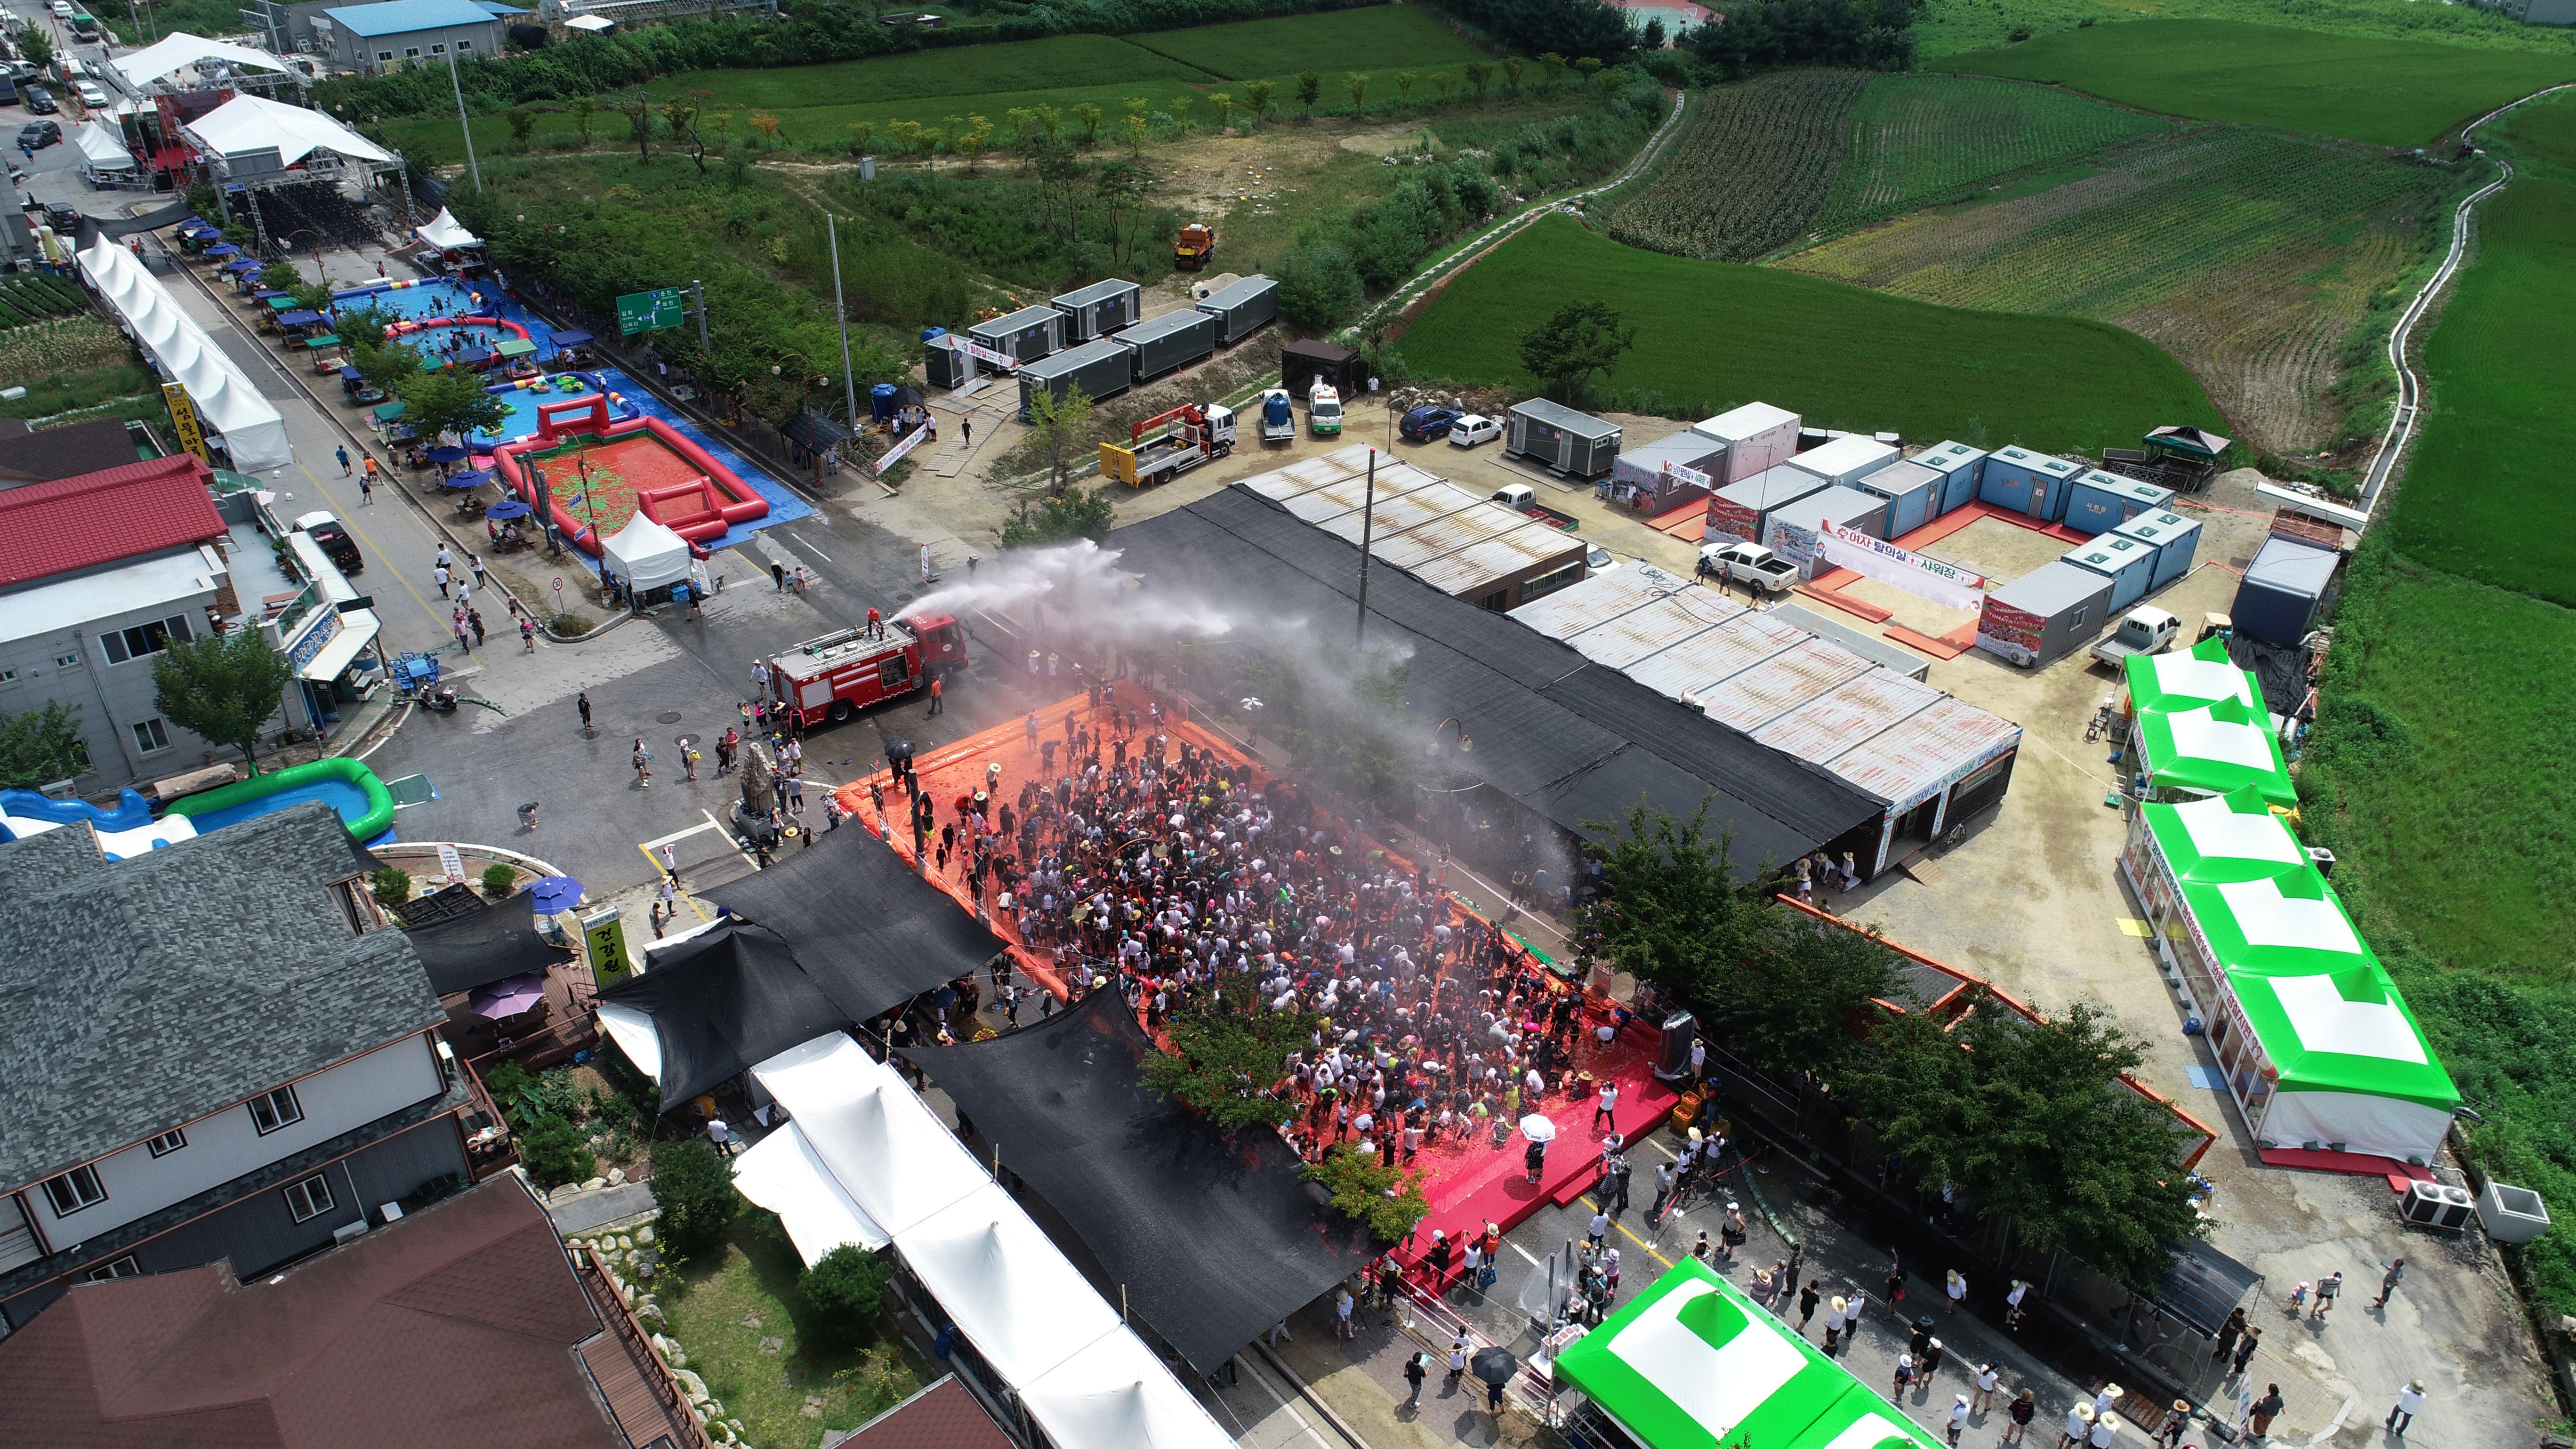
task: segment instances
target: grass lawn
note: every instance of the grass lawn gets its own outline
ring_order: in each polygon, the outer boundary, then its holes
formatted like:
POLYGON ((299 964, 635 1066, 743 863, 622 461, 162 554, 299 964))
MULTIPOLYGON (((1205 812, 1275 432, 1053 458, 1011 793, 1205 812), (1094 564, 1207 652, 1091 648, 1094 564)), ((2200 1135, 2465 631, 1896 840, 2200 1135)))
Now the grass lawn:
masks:
POLYGON ((2048 35, 2010 48, 1949 56, 1930 63, 1933 68, 2053 82, 2144 109, 2208 120, 2249 122, 2397 147, 2424 146, 2500 103, 2576 76, 2576 54, 2538 54, 2369 37, 2344 36, 2221 20, 2191 19, 2122 23, 2048 35))
POLYGON ((1517 334, 1561 302, 1603 298, 1638 330, 1637 346, 1599 388, 1660 391, 1670 409, 1704 415, 1756 398, 1801 412, 1812 424, 1866 431, 1894 429, 1910 439, 1954 438, 1989 447, 2015 442, 2045 451, 2127 445, 2147 429, 2164 423, 2217 423, 2218 412, 2185 369, 2141 337, 2098 322, 1967 311, 1911 301, 1780 271, 1680 258, 1629 248, 1589 233, 1571 219, 1552 216, 1462 274, 1404 335, 1399 350, 1413 370, 1424 377, 1531 387, 1517 357, 1517 334))
POLYGON ((1421 9, 1410 6, 1386 6, 1263 19, 1127 36, 1133 44, 1220 77, 1232 79, 1289 76, 1310 68, 1323 72, 1330 86, 1342 72, 1390 62, 1426 73, 1443 68, 1457 75, 1465 64, 1490 57, 1421 9))

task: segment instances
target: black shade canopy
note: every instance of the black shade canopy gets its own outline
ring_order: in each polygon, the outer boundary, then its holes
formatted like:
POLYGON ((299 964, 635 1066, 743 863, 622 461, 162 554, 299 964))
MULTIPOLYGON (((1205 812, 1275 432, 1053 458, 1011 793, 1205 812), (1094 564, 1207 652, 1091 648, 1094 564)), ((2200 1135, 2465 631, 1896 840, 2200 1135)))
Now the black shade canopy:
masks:
POLYGON ((726 924, 670 947, 650 969, 601 992, 601 1001, 633 1008, 652 1017, 661 1051, 660 1100, 666 1112, 778 1053, 856 1022, 800 967, 792 950, 765 930, 726 924))
POLYGON ((857 1021, 896 1007, 922 992, 971 973, 1005 946, 950 896, 914 875, 893 851, 864 829, 854 825, 823 834, 810 848, 793 849, 768 868, 705 893, 705 897, 739 917, 761 924, 793 944, 806 973, 857 1021))
POLYGON ((1328 1207, 1322 1188, 1300 1181, 1296 1155, 1269 1129, 1247 1129, 1229 1138, 1201 1116, 1141 1086, 1138 1067, 1150 1046, 1117 992, 1103 991, 1040 1025, 959 1047, 907 1049, 899 1054, 922 1066, 999 1149, 1003 1167, 1023 1179, 1064 1217, 1128 1293, 1135 1312, 1200 1372, 1213 1372, 1246 1343, 1369 1261, 1366 1232, 1328 1207))
POLYGON ((538 932, 534 915, 526 897, 515 897, 504 903, 480 902, 475 909, 406 932, 425 967, 433 990, 443 996, 467 991, 515 976, 542 971, 570 959, 569 953, 547 942, 538 932))

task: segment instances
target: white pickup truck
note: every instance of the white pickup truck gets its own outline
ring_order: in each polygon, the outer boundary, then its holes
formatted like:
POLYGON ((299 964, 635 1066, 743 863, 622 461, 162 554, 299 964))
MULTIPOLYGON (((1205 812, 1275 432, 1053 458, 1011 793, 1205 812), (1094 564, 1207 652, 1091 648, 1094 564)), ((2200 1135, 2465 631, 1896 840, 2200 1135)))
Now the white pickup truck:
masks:
POLYGON ((2137 655, 2151 655, 2160 652, 2179 635, 2180 620, 2166 610, 2150 606, 2142 606, 2131 611, 2113 634, 2091 647, 2092 658, 2117 670, 2123 667, 2127 658, 2137 655))
POLYGON ((1701 577, 1744 583, 1764 593, 1784 593, 1794 588, 1800 579, 1799 567, 1759 544, 1738 540, 1706 545, 1701 549, 1697 569, 1701 577))

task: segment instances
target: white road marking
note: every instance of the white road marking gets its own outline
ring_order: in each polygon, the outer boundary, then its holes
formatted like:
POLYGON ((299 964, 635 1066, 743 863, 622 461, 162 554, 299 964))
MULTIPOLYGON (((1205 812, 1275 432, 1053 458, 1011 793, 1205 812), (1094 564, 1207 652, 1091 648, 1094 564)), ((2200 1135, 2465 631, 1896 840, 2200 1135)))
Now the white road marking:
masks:
POLYGON ((832 561, 829 556, 806 540, 800 535, 790 534, 799 545, 809 550, 828 563, 832 561))

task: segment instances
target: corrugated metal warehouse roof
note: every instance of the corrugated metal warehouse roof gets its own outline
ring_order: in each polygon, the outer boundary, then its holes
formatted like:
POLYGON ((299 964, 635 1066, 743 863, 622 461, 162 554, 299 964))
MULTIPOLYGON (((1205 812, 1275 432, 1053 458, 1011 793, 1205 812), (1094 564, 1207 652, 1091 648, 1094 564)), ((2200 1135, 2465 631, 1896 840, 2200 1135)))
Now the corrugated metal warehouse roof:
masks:
POLYGON ((1753 667, 1699 692, 1697 701, 1709 715, 1750 735, 1840 683, 1875 667, 1852 652, 1809 635, 1793 647, 1767 657, 1753 667))
POLYGON ((2001 754, 2022 732, 2010 722, 1945 695, 1928 706, 1836 757, 1828 766, 1846 781, 1902 811, 1928 798, 1972 766, 2001 754))
POLYGON ((1364 522, 1372 518, 1372 542, 1473 507, 1482 501, 1462 489, 1435 482, 1428 486, 1389 497, 1381 491, 1373 511, 1355 507, 1320 520, 1305 511, 1305 506, 1343 490, 1357 488, 1356 482, 1347 482, 1289 502, 1289 511, 1350 542, 1360 542, 1364 522))
POLYGON ((1768 614, 1749 611, 1723 627, 1695 637, 1638 663, 1629 670, 1630 677, 1673 699, 1695 701, 1702 692, 1814 637, 1768 614))
POLYGON ((1871 669, 1844 681, 1809 700, 1755 732, 1756 740, 1800 757, 1833 766, 1833 762, 1859 744, 1936 703, 1944 696, 1934 689, 1884 669, 1871 669))
POLYGON ((1646 563, 1607 573, 1595 574, 1576 585, 1510 612, 1511 617, 1547 637, 1563 639, 1678 590, 1696 588, 1692 582, 1646 563))
POLYGON ((1572 635, 1567 641, 1594 662, 1625 671, 1636 662, 1715 627, 1747 611, 1744 606, 1704 588, 1682 589, 1572 635))
MULTIPOLYGON (((1345 478, 1283 501, 1289 511, 1307 522, 1320 524, 1335 518, 1358 513, 1373 487, 1365 475, 1345 478)), ((1440 480, 1415 468, 1380 469, 1374 483, 1374 495, 1381 508, 1392 500, 1438 485, 1440 480)))
POLYGON ((1364 473, 1369 450, 1366 444, 1353 444, 1322 456, 1303 459, 1267 473, 1254 476, 1235 485, 1275 501, 1286 501, 1345 478, 1360 476, 1364 473))
POLYGON ((1406 533, 1377 538, 1372 549, 1380 562, 1410 571, 1474 544, 1506 533, 1526 522, 1521 514, 1494 504, 1485 503, 1431 520, 1406 533))
POLYGON ((1416 577, 1456 597, 1476 597, 1488 591, 1495 582, 1535 568, 1545 573, 1583 562, 1588 546, 1579 538, 1538 522, 1525 521, 1518 527, 1415 569, 1416 577))

